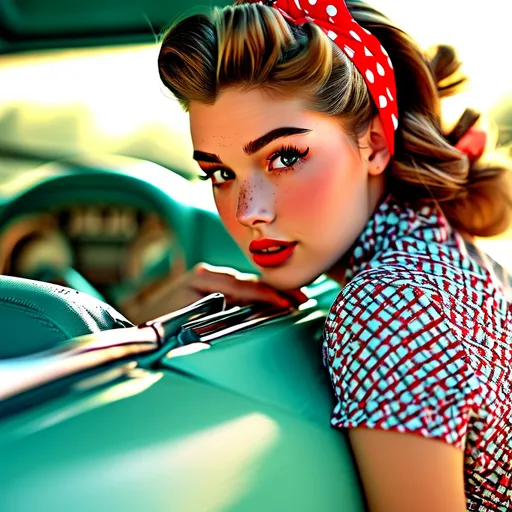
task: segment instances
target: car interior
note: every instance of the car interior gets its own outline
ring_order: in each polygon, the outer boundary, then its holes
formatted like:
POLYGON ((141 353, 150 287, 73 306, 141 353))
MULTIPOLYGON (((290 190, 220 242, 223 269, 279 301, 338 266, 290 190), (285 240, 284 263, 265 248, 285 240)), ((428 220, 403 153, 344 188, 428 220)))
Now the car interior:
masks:
MULTIPOLYGON (((108 10, 103 3, 87 2, 75 6, 61 0, 13 3, 0 0, 0 200, 0 319, 5 339, 12 340, 0 348, 0 357, 11 358, 41 352, 78 336, 124 327, 151 319, 137 317, 137 299, 153 294, 160 281, 176 278, 199 262, 228 266, 243 272, 257 272, 226 233, 217 216, 209 185, 197 180, 197 169, 189 156, 192 152, 187 117, 158 81, 155 62, 159 35, 173 20, 205 9, 203 5, 156 1, 121 3, 111 0, 108 10)), ((508 148, 510 131, 508 121, 508 95, 503 93, 490 112, 502 146, 508 148)), ((507 268, 512 237, 482 241, 482 246, 507 268)))
MULTIPOLYGON (((182 6, 171 2, 163 10, 158 2, 144 5, 148 19, 140 15, 138 4, 113 6, 112 11, 90 2, 81 6, 82 13, 65 2, 13 4, 0 2, 2 84, 7 84, 0 110, 0 169, 0 315, 6 336, 20 342, 9 344, 2 356, 24 355, 50 347, 59 340, 130 324, 123 316, 123 306, 134 296, 164 277, 173 278, 201 261, 232 266, 243 271, 252 267, 228 236, 218 221, 207 185, 191 180, 198 171, 184 157, 181 130, 172 130, 177 125, 186 126, 184 114, 176 116, 177 107, 150 81, 158 100, 144 120, 140 118, 141 107, 122 109, 108 113, 118 125, 110 130, 124 129, 123 123, 132 126, 134 117, 142 127, 138 133, 106 134, 98 119, 90 121, 90 113, 102 107, 84 102, 77 106, 85 89, 105 66, 111 64, 117 73, 138 51, 147 62, 148 50, 154 51, 155 34, 183 12, 182 6), (38 94, 15 98, 9 96, 21 92, 14 83, 35 67, 39 69, 38 94), (168 104, 166 115, 180 118, 169 123, 150 117, 164 103, 168 104), (159 130, 162 147, 150 148, 151 136, 159 130), (81 64, 83 68, 75 82, 68 70, 81 64), (80 140, 80 132, 89 129, 93 134, 93 140, 80 140), (64 295, 62 285, 82 293, 64 295), (110 134, 111 142, 103 149, 97 139, 107 140, 110 134), (120 311, 115 320, 105 321, 115 309, 120 311), (58 97, 53 105, 44 95, 58 97), (97 58, 99 69, 86 69, 93 64, 97 58), (110 148, 123 143, 128 150, 110 148), (36 124, 38 134, 29 134, 36 124)), ((135 106, 145 98, 121 98, 135 106)), ((110 89, 99 102, 108 101, 110 89)))

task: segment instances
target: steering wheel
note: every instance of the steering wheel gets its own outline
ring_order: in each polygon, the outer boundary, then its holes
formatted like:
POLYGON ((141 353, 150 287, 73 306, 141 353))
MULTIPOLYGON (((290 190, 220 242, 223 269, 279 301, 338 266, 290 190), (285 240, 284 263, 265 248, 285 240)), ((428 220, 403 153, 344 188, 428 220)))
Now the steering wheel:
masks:
MULTIPOLYGON (((200 243, 198 225, 209 231, 209 236, 224 238, 219 230, 220 224, 214 213, 186 201, 192 197, 192 184, 177 174, 150 162, 126 158, 111 157, 87 161, 50 163, 37 171, 44 170, 47 178, 12 200, 0 213, 0 274, 6 274, 62 284, 105 300, 104 294, 76 269, 76 258, 69 238, 60 230, 53 212, 65 206, 104 204, 127 205, 141 211, 154 213, 163 221, 167 239, 172 242, 165 249, 165 261, 155 261, 145 275, 137 275, 136 267, 141 268, 141 263, 135 256, 126 263, 128 277, 116 286, 117 293, 121 295, 151 279, 161 277, 162 273, 183 272, 204 258, 203 251, 207 244, 200 243)), ((150 229, 146 227, 133 245, 141 249, 151 243, 150 229)))

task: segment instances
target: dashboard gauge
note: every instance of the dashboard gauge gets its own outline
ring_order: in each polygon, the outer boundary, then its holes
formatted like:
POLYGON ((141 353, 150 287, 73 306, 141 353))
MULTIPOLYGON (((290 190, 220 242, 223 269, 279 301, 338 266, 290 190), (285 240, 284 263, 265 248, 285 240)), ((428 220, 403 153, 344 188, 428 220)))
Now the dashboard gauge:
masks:
POLYGON ((125 274, 133 280, 138 281, 143 280, 145 276, 150 279, 152 276, 174 273, 181 273, 185 271, 185 259, 182 251, 174 235, 155 213, 146 217, 143 221, 137 237, 132 242, 128 251, 125 263, 125 274))
POLYGON ((23 216, 13 219, 2 232, 0 243, 0 273, 23 277, 35 276, 43 268, 53 270, 72 268, 100 291, 104 291, 127 282, 132 286, 142 286, 160 277, 185 272, 185 260, 182 249, 168 224, 156 212, 148 211, 121 204, 75 204, 68 207, 63 207, 44 213, 23 216))
POLYGON ((131 208, 123 207, 108 206, 103 208, 92 206, 76 206, 67 211, 60 212, 67 233, 70 238, 96 237, 111 238, 109 237, 129 239, 137 235, 139 227, 137 211, 131 208))
POLYGON ((3 229, 0 241, 0 274, 6 274, 22 276, 30 276, 37 266, 46 265, 53 267, 60 267, 73 264, 72 250, 65 237, 60 232, 58 223, 52 215, 47 214, 23 215, 11 222, 3 229))

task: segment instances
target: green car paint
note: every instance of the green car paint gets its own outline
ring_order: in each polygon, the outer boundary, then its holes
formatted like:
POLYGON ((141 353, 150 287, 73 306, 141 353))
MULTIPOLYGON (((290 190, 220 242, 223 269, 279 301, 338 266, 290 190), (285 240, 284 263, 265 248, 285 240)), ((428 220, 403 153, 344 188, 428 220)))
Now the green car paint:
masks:
POLYGON ((176 348, 172 336, 167 342, 167 346, 155 353, 92 369, 39 389, 37 401, 0 419, 0 491, 2 510, 13 512, 29 510, 52 511, 242 511, 276 510, 319 511, 330 510, 363 511, 364 503, 345 435, 328 426, 332 402, 329 383, 321 362, 322 302, 329 302, 336 290, 322 282, 312 286, 310 306, 272 319, 253 328, 219 337, 209 343, 191 343, 201 348, 185 353, 176 348))

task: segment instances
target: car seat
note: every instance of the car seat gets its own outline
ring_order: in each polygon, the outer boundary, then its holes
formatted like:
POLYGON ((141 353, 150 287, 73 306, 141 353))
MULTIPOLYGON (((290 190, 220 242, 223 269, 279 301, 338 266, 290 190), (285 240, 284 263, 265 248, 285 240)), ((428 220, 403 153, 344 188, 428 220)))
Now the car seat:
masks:
POLYGON ((24 356, 52 348, 59 345, 72 338, 105 330, 134 326, 131 322, 109 305, 87 294, 61 286, 32 280, 0 275, 0 359, 24 356))

